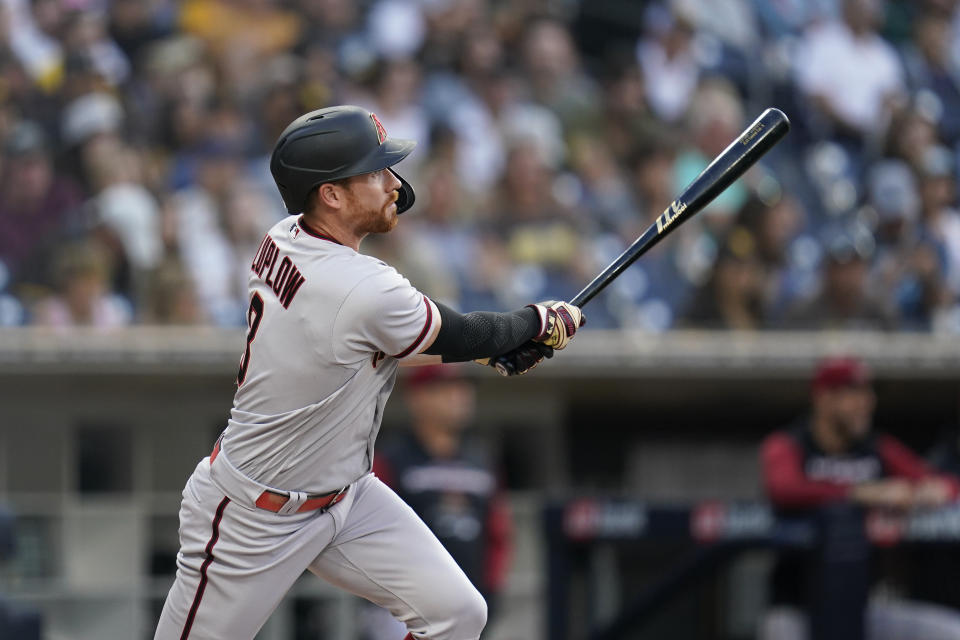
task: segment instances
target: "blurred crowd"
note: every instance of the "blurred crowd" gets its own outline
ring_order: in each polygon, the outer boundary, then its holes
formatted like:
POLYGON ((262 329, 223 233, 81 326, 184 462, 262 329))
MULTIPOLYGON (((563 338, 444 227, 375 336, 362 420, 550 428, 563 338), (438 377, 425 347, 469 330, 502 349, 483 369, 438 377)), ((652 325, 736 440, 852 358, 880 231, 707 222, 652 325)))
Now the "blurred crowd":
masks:
POLYGON ((0 0, 0 325, 119 326, 133 323, 244 325, 249 263, 266 228, 286 214, 268 171, 269 153, 282 128, 305 111, 342 102, 375 111, 392 137, 417 139, 420 146, 399 168, 417 190, 417 203, 393 233, 366 241, 363 249, 381 256, 428 294, 463 310, 512 308, 532 300, 571 297, 664 210, 675 196, 767 106, 778 106, 792 118, 792 132, 762 163, 616 281, 590 308, 590 326, 665 330, 676 327, 960 331, 960 222, 956 192, 960 135, 960 11, 955 0, 661 0, 0 0))

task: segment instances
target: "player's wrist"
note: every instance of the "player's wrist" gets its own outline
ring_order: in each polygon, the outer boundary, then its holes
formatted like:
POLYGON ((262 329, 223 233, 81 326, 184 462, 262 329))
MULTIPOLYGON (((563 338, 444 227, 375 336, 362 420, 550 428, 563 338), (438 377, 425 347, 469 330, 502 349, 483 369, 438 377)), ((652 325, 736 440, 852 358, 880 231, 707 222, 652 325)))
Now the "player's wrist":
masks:
POLYGON ((549 324, 548 320, 550 311, 543 303, 530 303, 525 308, 533 310, 536 315, 535 325, 534 325, 536 333, 532 337, 533 340, 542 341, 548 334, 549 324))

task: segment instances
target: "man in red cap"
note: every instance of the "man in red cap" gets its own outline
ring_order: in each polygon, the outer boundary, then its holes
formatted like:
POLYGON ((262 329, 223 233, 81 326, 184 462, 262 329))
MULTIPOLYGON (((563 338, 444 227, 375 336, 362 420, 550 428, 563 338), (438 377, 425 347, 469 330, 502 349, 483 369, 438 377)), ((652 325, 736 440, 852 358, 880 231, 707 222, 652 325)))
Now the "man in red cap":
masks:
MULTIPOLYGON (((772 433, 761 445, 761 462, 764 488, 777 513, 783 516, 813 516, 827 512, 851 515, 851 521, 862 523, 862 507, 904 511, 912 508, 941 506, 957 497, 960 487, 952 477, 938 474, 893 436, 871 432, 875 399, 868 367, 856 358, 838 357, 824 360, 818 365, 811 384, 811 413, 792 428, 772 433)), ((815 563, 807 553, 782 553, 772 575, 772 608, 761 626, 760 640, 810 640, 823 634, 811 630, 807 611, 817 598, 823 599, 816 586, 823 577, 813 577, 815 563)), ((869 605, 859 626, 865 639, 900 638, 896 629, 906 625, 914 635, 927 627, 943 631, 908 636, 927 640, 960 637, 960 616, 917 603, 899 603, 894 607, 869 605)))
MULTIPOLYGON (((475 387, 463 374, 461 366, 453 363, 412 368, 403 379, 405 404, 410 418, 409 428, 387 434, 378 445, 372 468, 377 477, 395 491, 423 520, 486 600, 492 618, 498 594, 505 585, 509 559, 511 520, 504 495, 485 443, 469 432, 475 417, 475 387)), ((369 613, 366 637, 370 640, 385 640, 404 636, 403 626, 388 615, 369 613)))
POLYGON ((766 491, 776 508, 786 510, 807 509, 838 500, 851 500, 869 506, 903 509, 915 506, 938 506, 957 496, 958 487, 953 480, 936 474, 914 453, 892 436, 871 434, 875 398, 867 366, 855 358, 830 358, 820 363, 813 378, 811 391, 812 411, 804 424, 792 430, 776 432, 763 442, 761 458, 766 491))

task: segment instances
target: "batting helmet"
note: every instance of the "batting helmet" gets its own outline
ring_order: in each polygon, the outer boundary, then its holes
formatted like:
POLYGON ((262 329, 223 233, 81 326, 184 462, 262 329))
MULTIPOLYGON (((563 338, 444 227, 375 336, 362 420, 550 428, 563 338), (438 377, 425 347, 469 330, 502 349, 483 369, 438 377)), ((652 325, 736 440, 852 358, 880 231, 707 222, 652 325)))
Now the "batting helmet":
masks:
MULTIPOLYGON (((270 169, 288 212, 292 214, 305 211, 309 194, 320 184, 388 168, 404 159, 416 145, 416 141, 387 138, 386 132, 376 115, 360 107, 345 105, 315 110, 296 119, 283 131, 272 152, 270 169)), ((415 198, 413 187, 392 169, 390 171, 401 183, 397 205, 397 214, 402 213, 413 205, 415 198)))

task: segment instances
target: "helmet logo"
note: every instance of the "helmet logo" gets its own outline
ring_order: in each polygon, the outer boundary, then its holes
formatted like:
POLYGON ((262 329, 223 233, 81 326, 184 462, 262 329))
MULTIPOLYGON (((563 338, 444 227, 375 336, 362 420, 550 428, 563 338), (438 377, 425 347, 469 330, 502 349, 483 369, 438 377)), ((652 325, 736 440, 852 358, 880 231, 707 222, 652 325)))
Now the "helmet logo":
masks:
POLYGON ((387 137, 387 134, 382 124, 375 114, 371 113, 370 116, 376 127, 378 138, 379 145, 383 143, 387 137))

